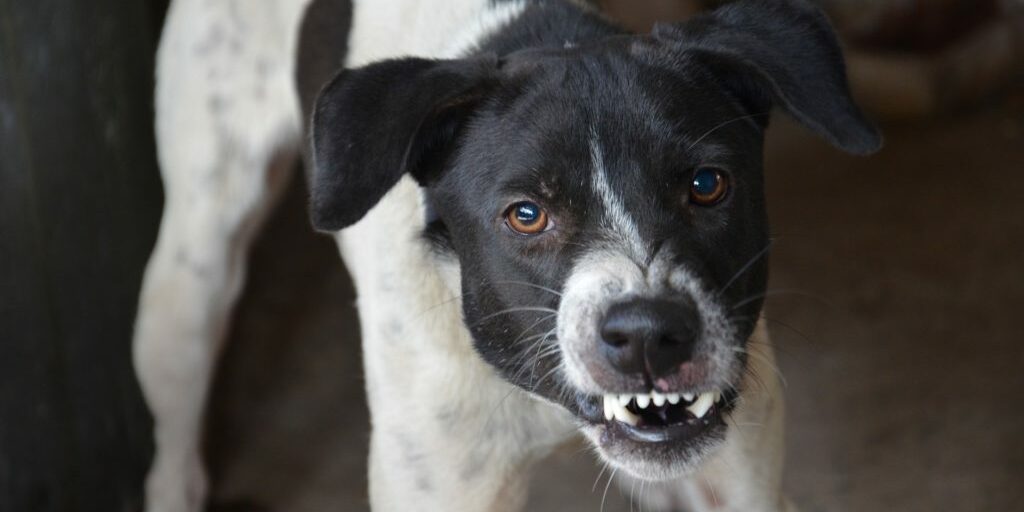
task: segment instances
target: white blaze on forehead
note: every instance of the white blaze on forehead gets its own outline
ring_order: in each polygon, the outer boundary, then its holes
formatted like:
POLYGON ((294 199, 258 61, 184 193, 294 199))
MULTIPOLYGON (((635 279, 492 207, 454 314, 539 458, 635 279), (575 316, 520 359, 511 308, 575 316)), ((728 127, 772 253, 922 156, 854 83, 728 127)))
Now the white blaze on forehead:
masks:
POLYGON ((625 209, 620 198, 610 186, 602 150, 596 133, 592 131, 589 144, 591 156, 594 168, 592 174, 591 185, 594 192, 603 204, 607 223, 614 235, 613 239, 618 239, 623 245, 623 249, 636 261, 646 261, 647 247, 641 237, 635 221, 625 209))

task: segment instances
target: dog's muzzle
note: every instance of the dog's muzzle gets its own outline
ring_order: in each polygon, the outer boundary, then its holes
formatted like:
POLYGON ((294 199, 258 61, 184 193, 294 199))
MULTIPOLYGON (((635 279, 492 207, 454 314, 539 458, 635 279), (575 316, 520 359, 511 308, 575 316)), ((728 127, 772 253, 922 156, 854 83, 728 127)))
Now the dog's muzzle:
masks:
MULTIPOLYGON (((605 315, 600 331, 602 353, 609 366, 625 375, 641 375, 646 384, 653 388, 657 381, 664 390, 668 388, 666 378, 672 378, 691 361, 701 330, 701 320, 692 301, 657 299, 635 299, 613 305, 605 315)), ((690 392, 661 392, 652 389, 649 393, 631 394, 605 394, 603 398, 604 417, 608 421, 614 420, 629 426, 627 431, 645 439, 673 437, 670 431, 648 432, 653 429, 687 426, 683 430, 690 430, 712 420, 725 404, 722 391, 708 391, 698 394, 690 392)))
POLYGON ((589 424, 584 430, 609 462, 649 480, 679 475, 697 462, 724 438, 727 414, 736 406, 738 395, 734 385, 742 372, 742 363, 736 352, 736 336, 717 297, 706 292, 699 279, 683 267, 671 264, 670 258, 656 259, 646 271, 624 258, 609 256, 580 264, 566 286, 559 314, 559 332, 564 354, 563 369, 568 382, 576 389, 579 416, 589 424))

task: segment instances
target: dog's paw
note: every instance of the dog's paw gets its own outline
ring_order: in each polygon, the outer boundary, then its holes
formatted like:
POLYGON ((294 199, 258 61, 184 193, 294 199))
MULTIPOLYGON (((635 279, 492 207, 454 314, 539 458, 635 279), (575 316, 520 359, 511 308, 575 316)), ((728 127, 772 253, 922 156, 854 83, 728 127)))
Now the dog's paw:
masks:
POLYGON ((198 456, 183 462, 170 460, 157 456, 146 481, 146 503, 145 512, 201 512, 204 507, 208 487, 206 472, 198 456))

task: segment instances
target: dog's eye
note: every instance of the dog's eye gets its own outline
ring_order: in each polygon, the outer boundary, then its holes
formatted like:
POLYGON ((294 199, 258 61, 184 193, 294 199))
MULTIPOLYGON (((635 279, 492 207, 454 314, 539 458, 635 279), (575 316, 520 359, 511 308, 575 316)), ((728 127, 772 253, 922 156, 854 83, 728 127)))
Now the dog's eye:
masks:
POLYGON ((711 168, 699 168, 694 174, 691 184, 690 191, 690 201, 701 206, 711 206, 721 201, 725 196, 729 188, 729 181, 725 173, 719 170, 711 168))
POLYGON ((505 216, 507 226, 514 231, 520 234, 527 235, 533 235, 538 234, 548 229, 550 224, 547 213, 538 204, 527 201, 512 204, 505 216))

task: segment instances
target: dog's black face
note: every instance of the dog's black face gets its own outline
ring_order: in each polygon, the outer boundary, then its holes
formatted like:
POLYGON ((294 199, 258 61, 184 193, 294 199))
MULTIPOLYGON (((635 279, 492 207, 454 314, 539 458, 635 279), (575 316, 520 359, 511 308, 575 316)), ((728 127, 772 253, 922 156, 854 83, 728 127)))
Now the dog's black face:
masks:
POLYGON ((460 259, 465 317, 481 355, 514 383, 564 406, 598 429, 595 435, 608 458, 646 477, 676 473, 675 463, 690 464, 709 440, 723 437, 722 413, 729 407, 743 369, 744 345, 757 320, 766 281, 767 226, 764 209, 761 158, 763 115, 752 115, 722 90, 699 85, 712 77, 694 61, 678 73, 644 61, 645 42, 621 40, 507 63, 527 67, 498 86, 493 96, 481 106, 428 194, 440 220, 432 226, 460 259))
POLYGON ((667 478, 689 469, 726 435, 725 416, 735 404, 746 363, 746 344, 758 319, 767 278, 768 233, 765 212, 761 155, 768 110, 777 104, 839 146, 855 152, 868 152, 878 146, 878 137, 850 102, 838 50, 826 23, 815 10, 740 3, 687 25, 662 27, 649 37, 612 37, 564 49, 528 50, 498 58, 482 57, 460 61, 393 60, 339 76, 321 95, 314 125, 316 168, 313 217, 321 228, 336 229, 356 221, 407 171, 424 186, 432 212, 425 231, 432 243, 459 261, 465 321, 481 356, 511 382, 572 411, 609 462, 645 479, 667 478), (799 43, 786 38, 810 34, 813 40, 799 43), (796 23, 798 35, 779 29, 796 23))

